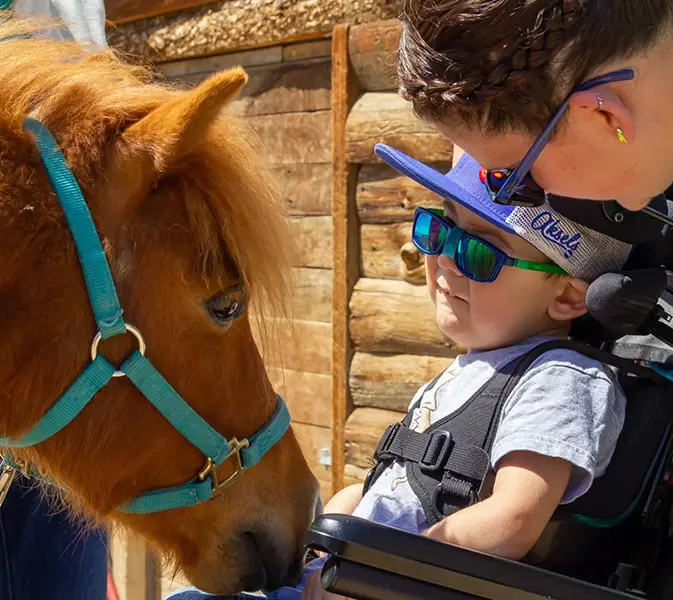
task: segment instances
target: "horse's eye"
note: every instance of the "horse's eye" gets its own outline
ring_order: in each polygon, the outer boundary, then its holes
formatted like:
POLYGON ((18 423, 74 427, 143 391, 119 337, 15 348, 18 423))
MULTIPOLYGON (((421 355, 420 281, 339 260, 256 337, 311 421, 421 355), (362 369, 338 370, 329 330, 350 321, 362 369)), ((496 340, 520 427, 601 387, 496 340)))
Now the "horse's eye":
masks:
POLYGON ((219 325, 228 325, 235 319, 243 314, 247 305, 247 296, 242 286, 237 286, 227 290, 221 291, 206 301, 206 308, 211 319, 219 325))

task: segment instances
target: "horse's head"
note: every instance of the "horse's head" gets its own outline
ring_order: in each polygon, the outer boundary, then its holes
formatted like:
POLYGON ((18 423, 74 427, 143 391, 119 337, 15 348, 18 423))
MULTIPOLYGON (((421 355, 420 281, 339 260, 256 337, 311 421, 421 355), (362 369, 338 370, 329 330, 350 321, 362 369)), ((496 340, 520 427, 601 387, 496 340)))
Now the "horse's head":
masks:
MULTIPOLYGON (((90 362, 90 350, 96 327, 72 235, 32 137, 22 126, 27 116, 38 118, 52 132, 85 196, 109 262, 125 318, 142 332, 150 361, 178 393, 208 423, 226 438, 246 438, 262 428, 276 410, 276 400, 254 340, 245 304, 250 297, 258 315, 285 304, 288 271, 285 223, 267 178, 259 165, 249 131, 221 111, 246 82, 241 69, 216 75, 192 91, 176 91, 149 82, 144 71, 121 64, 112 54, 87 55, 74 45, 35 39, 5 39, 20 30, 5 25, 0 31, 0 90, 0 357, 0 436, 15 438, 33 427, 90 362)), ((172 557, 195 585, 220 594, 279 585, 299 569, 303 533, 314 515, 317 488, 291 430, 264 457, 221 494, 195 506, 147 514, 127 514, 116 509, 148 490, 180 485, 204 470, 204 458, 125 377, 107 383, 69 426, 40 444, 13 452, 16 460, 32 465, 60 484, 68 501, 104 522, 116 521, 148 538, 165 556, 172 557)), ((137 347, 128 334, 101 342, 100 353, 117 366, 137 347)), ((236 460, 225 461, 216 471, 221 482, 234 473, 236 460)))

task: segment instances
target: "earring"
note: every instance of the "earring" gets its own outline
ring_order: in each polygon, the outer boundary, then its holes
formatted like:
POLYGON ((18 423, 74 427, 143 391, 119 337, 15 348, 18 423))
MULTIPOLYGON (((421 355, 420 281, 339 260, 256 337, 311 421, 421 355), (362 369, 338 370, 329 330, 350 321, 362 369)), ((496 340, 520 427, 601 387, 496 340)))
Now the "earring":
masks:
POLYGON ((603 111, 604 101, 601 95, 597 94, 596 93, 596 97, 598 104, 598 109, 601 113, 603 111))
POLYGON ((623 144, 627 144, 629 142, 628 141, 623 131, 619 126, 617 129, 617 135, 619 142, 623 144))

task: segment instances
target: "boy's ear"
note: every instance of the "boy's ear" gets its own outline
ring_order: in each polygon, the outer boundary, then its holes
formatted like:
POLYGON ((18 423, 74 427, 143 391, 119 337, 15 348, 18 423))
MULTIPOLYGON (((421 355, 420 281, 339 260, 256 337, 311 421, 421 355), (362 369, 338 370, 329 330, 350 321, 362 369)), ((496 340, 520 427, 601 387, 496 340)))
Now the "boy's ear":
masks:
POLYGON ((548 307, 548 313, 549 317, 557 321, 569 321, 577 318, 587 313, 586 300, 589 284, 579 279, 569 276, 562 276, 561 280, 559 283, 560 288, 558 293, 548 307))

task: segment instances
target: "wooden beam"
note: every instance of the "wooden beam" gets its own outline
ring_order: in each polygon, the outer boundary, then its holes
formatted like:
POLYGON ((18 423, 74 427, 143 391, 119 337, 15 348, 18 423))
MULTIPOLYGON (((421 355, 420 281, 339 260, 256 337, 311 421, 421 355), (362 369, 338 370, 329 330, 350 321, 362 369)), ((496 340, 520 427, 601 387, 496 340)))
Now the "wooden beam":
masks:
POLYGON ((357 167, 348 164, 346 152, 346 126, 349 112, 360 90, 349 64, 348 51, 348 24, 335 26, 332 36, 332 163, 333 167, 332 186, 333 248, 333 292, 332 399, 333 405, 332 428, 333 493, 343 488, 345 467, 344 432, 346 419, 352 407, 348 386, 348 371, 352 353, 349 332, 349 301, 358 273, 358 223, 355 190, 357 179, 357 167))
MULTIPOLYGON (((357 191, 357 202, 359 218, 362 224, 386 224, 412 221, 415 209, 419 206, 430 207, 442 207, 442 198, 409 178, 400 174, 387 165, 364 165, 359 172, 357 191)), ((436 163, 431 166, 443 173, 449 172, 451 163, 436 163)))
POLYGON ((258 135, 266 150, 267 163, 272 166, 281 166, 300 164, 330 164, 332 160, 330 153, 331 132, 330 111, 324 110, 313 112, 303 112, 254 116, 248 117, 245 121, 258 135))
POLYGON ((359 99, 348 116, 347 133, 347 155, 350 162, 362 164, 381 163, 380 159, 374 154, 374 148, 377 143, 385 143, 423 162, 450 162, 452 154, 452 146, 448 141, 434 126, 419 119, 413 114, 410 104, 394 92, 368 92, 359 99))
MULTIPOLYGON (((319 58, 310 60, 246 67, 248 83, 227 110, 228 114, 239 116, 270 115, 274 114, 311 112, 330 109, 330 58, 319 58)), ((170 79, 184 84, 196 85, 211 76, 216 71, 211 70, 174 76, 170 79)), ((276 47, 279 52, 282 48, 276 47)))
POLYGON ((291 415, 293 423, 316 425, 327 428, 331 427, 331 375, 314 373, 269 367, 267 373, 275 391, 285 399, 291 415))
POLYGON ((293 216, 310 216, 331 215, 331 188, 332 168, 331 164, 295 164, 272 167, 271 171, 274 176, 286 210, 293 216))
POLYGON ((209 4, 216 4, 211 0, 106 0, 104 2, 107 19, 116 23, 122 23, 146 18, 197 7, 209 4))
POLYGON ((401 32, 401 25, 397 19, 357 25, 351 28, 349 38, 349 56, 360 85, 365 91, 382 91, 395 90, 397 86, 397 53, 401 32))
POLYGON ((350 387, 355 407, 371 407, 404 412, 408 410, 409 404, 420 387, 438 375, 450 365, 453 359, 444 357, 409 355, 377 355, 357 352, 354 356, 350 372, 350 387))
POLYGON ((317 216, 313 217, 302 217, 292 218, 290 222, 292 234, 294 238, 297 251, 294 266, 327 269, 332 268, 333 224, 331 216, 317 216))
POLYGON ((393 353, 427 355, 450 357, 455 355, 457 348, 451 340, 445 337, 437 327, 434 307, 424 287, 413 285, 403 281, 363 278, 358 281, 351 302, 350 334, 354 344, 358 351, 373 353, 393 353))
POLYGON ((301 320, 331 323, 332 309, 332 297, 333 283, 331 270, 314 268, 295 268, 293 272, 293 306, 294 312, 293 317, 301 320))
POLYGON ((113 578, 120 600, 159 600, 161 591, 160 572, 158 562, 150 551, 145 540, 134 534, 128 534, 115 532, 110 538, 110 554, 113 578))
POLYGON ((332 357, 332 323, 297 320, 291 323, 285 322, 276 323, 271 319, 267 319, 266 327, 270 329, 271 334, 275 334, 274 325, 277 329, 277 336, 265 340, 258 330, 254 317, 251 321, 254 335, 266 367, 274 367, 303 372, 331 374, 332 357))

